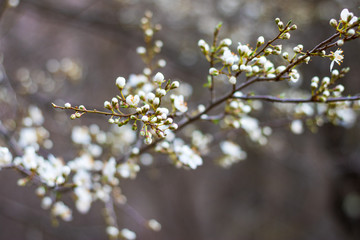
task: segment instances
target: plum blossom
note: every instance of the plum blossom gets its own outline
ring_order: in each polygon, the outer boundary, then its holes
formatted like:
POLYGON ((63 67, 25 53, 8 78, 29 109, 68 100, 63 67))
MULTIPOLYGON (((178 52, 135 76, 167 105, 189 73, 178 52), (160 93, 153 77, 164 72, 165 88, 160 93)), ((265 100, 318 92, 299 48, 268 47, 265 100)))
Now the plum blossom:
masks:
POLYGON ((174 102, 174 106, 178 111, 182 112, 186 112, 188 109, 186 102, 184 100, 184 96, 182 95, 176 96, 178 95, 172 95, 171 97, 174 102))
POLYGON ((176 154, 177 153, 179 161, 185 165, 189 166, 191 169, 195 169, 199 166, 203 164, 203 161, 201 157, 192 150, 189 146, 185 145, 180 145, 176 146, 176 145, 174 142, 175 148, 174 146, 176 154))
POLYGON ((72 219, 72 212, 70 208, 63 203, 64 202, 58 201, 60 202, 56 202, 51 210, 53 215, 56 216, 60 217, 65 221, 71 221, 72 219))
POLYGON ((136 234, 132 231, 126 228, 122 229, 120 233, 123 238, 129 240, 135 240, 136 238, 136 234))
POLYGON ((330 65, 330 72, 331 72, 335 61, 338 65, 340 65, 344 58, 343 54, 342 56, 343 50, 339 49, 338 48, 335 52, 331 52, 331 57, 332 61, 330 65))
POLYGON ((12 155, 8 148, 4 147, 0 147, 0 170, 2 165, 3 166, 4 166, 11 163, 12 159, 12 155))
POLYGON ((356 22, 357 21, 357 17, 351 12, 349 12, 349 10, 345 8, 345 10, 344 8, 340 14, 341 20, 346 23, 349 23, 350 25, 356 22))
POLYGON ((138 102, 139 104, 140 98, 138 95, 128 95, 126 98, 126 103, 131 106, 137 106, 138 102))
POLYGON ((224 51, 222 56, 220 57, 223 61, 225 65, 230 65, 230 66, 234 64, 238 59, 238 57, 234 54, 233 54, 227 47, 224 51))
POLYGON ((220 147, 224 155, 219 161, 219 164, 223 167, 228 168, 233 165, 233 164, 245 159, 247 156, 246 152, 243 151, 240 147, 240 146, 230 141, 224 141, 220 143, 220 147))

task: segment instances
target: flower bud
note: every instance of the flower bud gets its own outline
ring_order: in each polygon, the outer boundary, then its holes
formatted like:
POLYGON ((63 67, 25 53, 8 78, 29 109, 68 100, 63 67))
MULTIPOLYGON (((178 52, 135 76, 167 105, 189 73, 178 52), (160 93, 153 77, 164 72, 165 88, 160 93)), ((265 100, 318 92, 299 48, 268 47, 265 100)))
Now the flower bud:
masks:
POLYGON ((172 123, 169 127, 169 129, 174 130, 175 130, 179 127, 178 126, 176 123, 172 123))
POLYGON ((229 78, 229 82, 234 85, 236 84, 236 77, 235 76, 232 76, 229 78))
POLYGON ((142 55, 146 53, 146 48, 142 46, 141 46, 137 48, 136 51, 139 55, 142 55))
POLYGON ((209 70, 209 74, 213 76, 215 76, 219 75, 219 71, 215 68, 210 68, 209 70))
POLYGON ((295 24, 291 26, 290 29, 291 31, 292 29, 292 31, 297 29, 297 24, 296 26, 295 24))
POLYGON ((334 91, 340 92, 340 93, 344 91, 345 88, 344 87, 342 84, 337 85, 334 89, 334 91))
POLYGON ((174 89, 179 87, 180 85, 181 84, 177 81, 173 81, 175 82, 172 82, 170 89, 174 89))
POLYGON ((260 45, 264 44, 265 41, 263 36, 260 36, 257 40, 257 47, 262 46, 260 45))
POLYGON ((331 26, 336 28, 338 25, 337 21, 335 19, 331 19, 329 23, 331 26))
POLYGON ((291 36, 290 33, 286 33, 282 35, 282 39, 290 39, 291 36))
POLYGON ((124 77, 118 77, 116 80, 116 86, 121 90, 123 89, 126 83, 126 81, 124 77))
POLYGON ((349 29, 347 33, 345 34, 349 37, 350 37, 354 36, 355 32, 355 30, 353 29, 349 29))
POLYGON ((109 101, 105 101, 104 104, 104 108, 111 110, 112 108, 112 107, 109 101))
POLYGON ((312 82, 311 85, 312 90, 314 90, 318 88, 318 83, 316 82, 312 82))
POLYGON ((158 72, 154 77, 153 79, 155 83, 156 82, 157 84, 161 84, 164 80, 164 75, 162 73, 158 72))
POLYGON ((340 39, 335 43, 339 46, 343 46, 344 44, 344 40, 342 39, 340 39))
POLYGON ((288 52, 284 52, 282 55, 282 56, 284 59, 288 59, 289 57, 289 56, 288 52))

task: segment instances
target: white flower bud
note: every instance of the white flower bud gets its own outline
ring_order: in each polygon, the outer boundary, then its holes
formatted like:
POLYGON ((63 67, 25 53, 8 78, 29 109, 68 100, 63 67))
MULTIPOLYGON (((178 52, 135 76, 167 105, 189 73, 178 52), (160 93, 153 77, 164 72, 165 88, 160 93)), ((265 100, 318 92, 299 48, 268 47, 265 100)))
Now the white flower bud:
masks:
POLYGON ((324 77, 322 81, 322 85, 326 85, 325 86, 329 85, 330 81, 330 78, 328 77, 324 77))
POLYGON ((153 81, 156 82, 157 84, 161 84, 164 80, 164 75, 161 73, 159 72, 154 76, 153 81))
POLYGON ((65 105, 65 108, 71 108, 71 104, 69 103, 65 103, 64 107, 65 105))
POLYGON ((122 229, 121 234, 122 237, 128 240, 135 240, 136 238, 136 234, 128 229, 124 228, 126 229, 122 229))
POLYGON ((209 74, 213 76, 215 76, 219 75, 219 71, 215 68, 210 68, 209 70, 209 74))
POLYGON ((175 82, 172 82, 171 87, 171 89, 174 89, 179 87, 180 85, 181 84, 177 81, 173 81, 175 82))
POLYGON ((331 19, 329 23, 332 27, 337 27, 338 24, 336 20, 335 19, 331 19))
POLYGON ((323 92, 323 96, 328 97, 329 97, 330 93, 328 90, 326 90, 323 92))
POLYGON ((157 106, 160 104, 160 100, 157 96, 153 101, 153 103, 156 107, 157 106))
POLYGON ((172 123, 169 127, 169 129, 174 130, 175 130, 179 127, 178 126, 176 123, 172 123))
POLYGON ((257 46, 259 46, 263 44, 264 44, 265 40, 263 36, 259 36, 261 37, 258 37, 257 42, 257 46))
POLYGON ((284 25, 282 21, 279 21, 277 24, 280 29, 283 29, 284 27, 284 25))
POLYGON ((237 71, 239 68, 239 66, 237 65, 232 65, 231 70, 233 71, 237 71))
POLYGON ((161 58, 158 62, 158 66, 162 68, 164 68, 166 65, 166 60, 162 59, 161 58))
POLYGON ((154 231, 160 231, 161 229, 161 224, 157 221, 154 219, 152 219, 148 221, 148 224, 147 224, 150 229, 154 231))
POLYGON ((343 46, 344 44, 344 40, 342 39, 340 39, 335 43, 339 46, 343 46))
POLYGON ((119 232, 118 228, 117 228, 113 226, 109 226, 106 228, 106 232, 110 237, 115 238, 117 238, 119 234, 119 232))
POLYGON ((246 70, 247 73, 251 73, 252 71, 252 67, 250 66, 246 66, 245 72, 246 70))
POLYGON ((345 89, 343 85, 341 84, 340 84, 336 86, 334 90, 339 92, 343 92, 345 89))
POLYGON ((314 76, 311 80, 311 82, 313 82, 318 83, 319 81, 319 77, 318 76, 314 76))
POLYGON ((113 99, 112 97, 111 103, 114 105, 118 104, 118 99, 114 97, 113 99))
POLYGON ((137 53, 141 55, 146 53, 146 48, 142 46, 141 46, 137 48, 136 51, 137 53))
POLYGON ((253 66, 252 68, 252 72, 257 73, 260 71, 259 67, 257 66, 253 66))
POLYGON ((236 84, 236 77, 235 76, 232 76, 229 78, 229 82, 234 85, 236 84))
POLYGON ((347 33, 345 34, 349 37, 350 37, 354 36, 355 32, 355 30, 353 29, 349 29, 347 33))
POLYGON ((232 44, 232 40, 228 38, 224 39, 220 41, 220 45, 229 46, 232 44))
POLYGON ((311 82, 311 88, 314 89, 318 88, 318 83, 316 82, 311 82))
POLYGON ((156 91, 157 95, 161 97, 166 95, 166 90, 164 89, 158 88, 156 91))
POLYGON ((290 33, 286 33, 282 35, 282 39, 290 39, 291 36, 290 33))
POLYGON ((149 92, 146 97, 147 101, 152 102, 155 98, 156 97, 154 93, 150 92, 149 92))
POLYGON ((276 69, 276 73, 278 74, 284 71, 286 68, 285 66, 281 65, 282 66, 278 66, 276 69))
POLYGON ((295 47, 293 49, 294 52, 299 53, 303 50, 303 45, 300 44, 295 47))
POLYGON ((339 75, 339 71, 336 69, 334 70, 333 70, 331 74, 334 76, 338 76, 339 75))
POLYGON ((126 83, 126 81, 124 77, 118 77, 116 80, 116 85, 119 89, 123 89, 126 83))
POLYGON ((109 109, 111 109, 112 108, 110 102, 109 101, 105 101, 104 104, 104 108, 109 109))

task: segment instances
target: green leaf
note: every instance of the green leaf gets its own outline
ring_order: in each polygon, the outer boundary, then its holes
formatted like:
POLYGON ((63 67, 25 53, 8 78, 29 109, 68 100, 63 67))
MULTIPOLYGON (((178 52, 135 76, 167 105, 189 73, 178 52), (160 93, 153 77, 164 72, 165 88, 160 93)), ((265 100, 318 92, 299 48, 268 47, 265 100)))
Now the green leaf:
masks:
POLYGON ((206 88, 210 88, 212 86, 211 82, 212 84, 212 79, 210 75, 208 75, 207 79, 207 83, 203 84, 203 87, 206 88))

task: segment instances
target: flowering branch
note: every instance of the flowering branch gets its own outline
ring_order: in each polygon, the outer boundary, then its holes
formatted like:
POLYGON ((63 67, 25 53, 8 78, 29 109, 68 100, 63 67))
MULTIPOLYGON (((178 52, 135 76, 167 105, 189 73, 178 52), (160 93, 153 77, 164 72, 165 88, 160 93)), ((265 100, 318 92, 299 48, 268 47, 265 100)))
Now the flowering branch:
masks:
MULTIPOLYGON (((106 213, 107 227, 106 231, 110 239, 135 239, 136 234, 126 228, 119 231, 115 206, 121 207, 141 224, 155 231, 160 230, 160 224, 154 220, 146 220, 126 203, 126 199, 119 186, 121 179, 135 178, 140 169, 140 163, 147 165, 152 164, 153 156, 144 152, 153 149, 158 153, 166 154, 175 166, 194 170, 203 163, 202 157, 210 152, 209 145, 215 137, 197 130, 183 140, 179 133, 182 128, 201 120, 210 120, 224 130, 232 130, 239 129, 254 142, 262 145, 266 144, 272 131, 270 127, 263 124, 252 114, 261 109, 256 100, 277 103, 298 103, 289 111, 284 110, 291 120, 291 130, 295 133, 300 133, 304 122, 311 127, 326 121, 336 124, 343 125, 355 120, 348 117, 348 113, 359 107, 360 95, 342 96, 344 86, 337 83, 350 69, 332 70, 334 63, 340 64, 344 57, 341 48, 327 54, 326 50, 335 46, 341 47, 344 43, 360 37, 359 28, 360 20, 346 9, 341 12, 339 20, 330 19, 330 25, 336 29, 335 33, 306 52, 301 44, 293 48, 293 55, 283 51, 282 44, 274 45, 275 41, 289 39, 297 27, 289 22, 285 25, 278 17, 275 21, 279 32, 275 37, 265 43, 264 37, 259 37, 254 48, 247 44, 238 43, 235 53, 231 48, 232 40, 228 38, 219 41, 220 23, 215 29, 211 46, 201 39, 198 44, 210 66, 205 87, 209 88, 210 98, 206 106, 202 105, 189 111, 186 100, 190 95, 185 83, 168 79, 157 69, 166 67, 166 60, 157 58, 164 44, 160 40, 154 40, 154 34, 162 28, 159 24, 152 24, 152 14, 148 11, 141 20, 141 26, 144 33, 144 46, 140 46, 135 50, 141 58, 145 67, 141 73, 130 75, 127 79, 120 76, 114 81, 120 93, 103 104, 108 111, 90 110, 83 105, 73 107, 69 102, 62 106, 52 104, 53 108, 71 111, 70 119, 76 119, 88 114, 97 114, 107 116, 112 129, 106 132, 96 125, 74 127, 72 131, 72 140, 79 149, 79 153, 70 161, 66 162, 50 154, 46 158, 38 154, 40 148, 51 148, 52 143, 49 139, 49 133, 43 126, 43 118, 39 109, 33 107, 23 121, 23 127, 16 141, 0 123, 0 131, 10 147, 0 147, 0 168, 18 170, 25 178, 19 180, 18 184, 22 186, 30 182, 34 183, 38 186, 36 193, 42 200, 43 208, 50 209, 53 217, 68 221, 72 220, 72 210, 61 199, 61 193, 69 192, 73 194, 77 210, 82 213, 88 212, 93 201, 99 200, 103 202, 106 213), (249 87, 261 82, 288 81, 295 83, 301 78, 296 68, 301 64, 310 62, 311 58, 316 56, 331 59, 330 68, 331 76, 321 78, 314 76, 310 82, 311 94, 284 98, 268 95, 246 94, 242 92, 249 87), (220 96, 215 96, 215 90, 221 86, 215 81, 222 81, 224 86, 229 88, 220 96), (286 64, 277 66, 270 60, 269 56, 279 56, 286 64), (320 106, 316 110, 313 105, 320 106)), ((223 154, 216 162, 226 168, 246 158, 248 154, 230 139, 221 139, 217 144, 223 154)), ((277 106, 282 104, 273 104, 274 108, 282 108, 277 106)))

